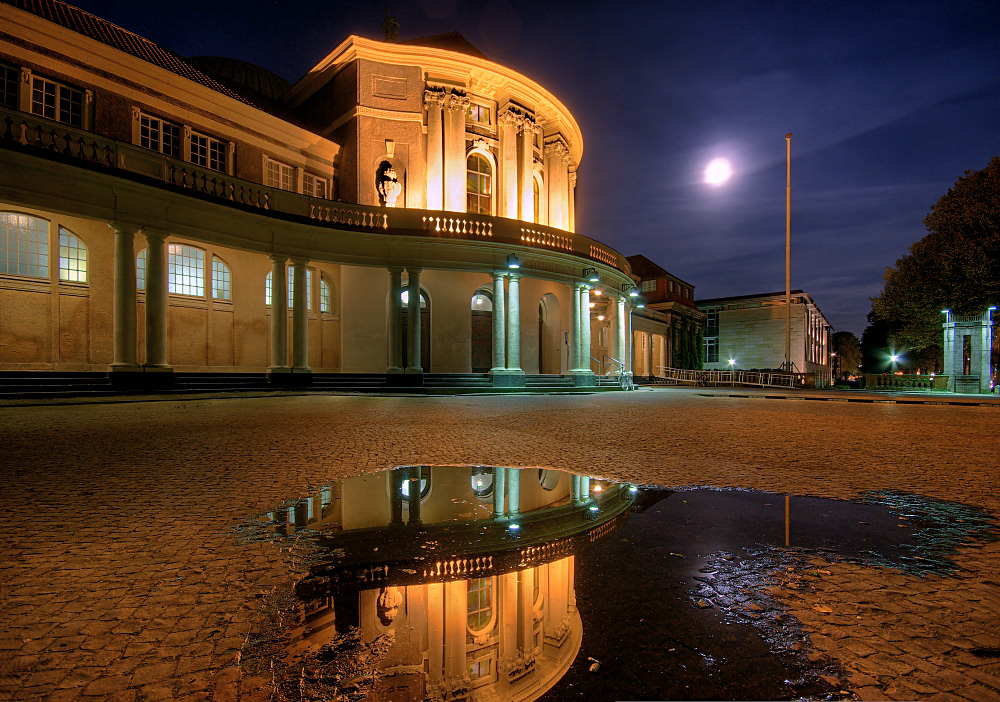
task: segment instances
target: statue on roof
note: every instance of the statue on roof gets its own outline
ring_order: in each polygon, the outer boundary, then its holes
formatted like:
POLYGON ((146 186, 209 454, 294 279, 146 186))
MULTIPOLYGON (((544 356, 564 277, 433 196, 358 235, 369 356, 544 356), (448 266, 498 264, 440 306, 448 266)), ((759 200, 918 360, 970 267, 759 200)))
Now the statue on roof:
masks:
POLYGON ((398 41, 400 30, 400 25, 398 21, 389 14, 389 8, 387 4, 385 7, 385 16, 381 24, 382 29, 385 41, 394 43, 398 41))

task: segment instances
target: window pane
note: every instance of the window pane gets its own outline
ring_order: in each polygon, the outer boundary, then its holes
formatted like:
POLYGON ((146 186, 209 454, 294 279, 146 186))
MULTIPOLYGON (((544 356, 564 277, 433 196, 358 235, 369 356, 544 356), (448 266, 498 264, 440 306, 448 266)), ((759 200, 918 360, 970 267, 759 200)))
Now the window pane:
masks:
POLYGON ((213 255, 212 266, 213 264, 212 277, 212 292, 213 299, 231 301, 231 273, 229 267, 218 258, 213 255))
POLYGON ((87 253, 85 245, 75 236, 63 228, 59 228, 59 279, 63 281, 78 282, 87 282, 87 253))
POLYGON ((198 296, 203 296, 205 288, 204 279, 204 251, 193 247, 174 244, 169 244, 168 249, 168 291, 174 294, 198 296))
POLYGON ((146 266, 146 250, 144 249, 137 254, 136 269, 136 276, 137 290, 145 290, 146 266))
POLYGON ((321 278, 320 283, 320 312, 330 313, 331 309, 330 290, 327 281, 321 278))
POLYGON ((3 213, 0 217, 0 267, 0 273, 48 278, 48 222, 31 216, 12 213, 3 213))
POLYGON ((19 105, 19 83, 18 79, 19 73, 18 69, 10 66, 0 65, 0 104, 9 107, 17 108, 19 105))

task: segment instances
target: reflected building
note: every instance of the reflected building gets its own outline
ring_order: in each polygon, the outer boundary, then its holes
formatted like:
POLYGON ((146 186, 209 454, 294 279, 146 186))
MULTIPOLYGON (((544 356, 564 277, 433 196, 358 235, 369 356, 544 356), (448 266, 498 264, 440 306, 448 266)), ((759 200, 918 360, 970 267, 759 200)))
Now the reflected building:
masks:
POLYGON ((482 467, 411 467, 341 481, 321 488, 314 495, 269 514, 271 526, 280 537, 313 539, 321 560, 296 588, 300 599, 286 649, 290 662, 330 660, 332 650, 370 662, 356 677, 369 681, 367 700, 452 699, 483 700, 536 700, 565 674, 579 653, 583 632, 574 592, 575 552, 621 527, 633 506, 635 491, 626 486, 550 470, 482 467), (353 653, 344 653, 345 636, 353 636, 353 653))

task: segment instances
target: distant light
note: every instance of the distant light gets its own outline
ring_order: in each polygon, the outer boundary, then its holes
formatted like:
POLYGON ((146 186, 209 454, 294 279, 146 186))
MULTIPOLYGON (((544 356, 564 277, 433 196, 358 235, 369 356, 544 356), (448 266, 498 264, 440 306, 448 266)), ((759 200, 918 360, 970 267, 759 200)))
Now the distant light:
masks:
POLYGON ((639 293, 638 289, 634 286, 629 289, 629 296, 635 298, 633 297, 638 297, 639 293))
POLYGON ((629 491, 632 493, 634 493, 638 491, 638 487, 633 485, 629 487, 629 491))
POLYGON ((733 170, 729 161, 723 158, 717 158, 710 162, 705 170, 704 177, 706 183, 712 185, 720 185, 725 182, 731 177, 733 170))
POLYGON ((599 507, 595 505, 590 507, 589 506, 589 511, 593 513, 595 513, 599 511, 599 507))
POLYGON ((602 486, 599 485, 595 485, 592 489, 596 492, 601 492, 602 490, 602 486))
POLYGON ((639 301, 636 306, 637 309, 641 309, 645 308, 645 306, 643 302, 639 301))
POLYGON ((483 303, 483 297, 480 295, 476 295, 474 299, 475 304, 480 305, 483 303))
POLYGON ((988 311, 992 311, 997 310, 997 308, 996 306, 992 306, 988 308, 988 311))
POLYGON ((735 359, 729 359, 728 362, 730 366, 734 366, 735 364, 735 359))
POLYGON ((899 360, 899 356, 895 354, 894 353, 891 357, 891 361, 894 363, 898 361, 899 360))
POLYGON ((588 302, 589 308, 593 309, 596 305, 596 303, 594 302, 588 302))
MULTIPOLYGON (((595 296, 599 296, 602 295, 602 291, 596 289, 592 291, 595 296)), ((996 308, 992 308, 990 309, 994 309, 996 308)))
POLYGON ((946 314, 950 313, 950 310, 946 309, 945 309, 941 311, 942 314, 946 314))

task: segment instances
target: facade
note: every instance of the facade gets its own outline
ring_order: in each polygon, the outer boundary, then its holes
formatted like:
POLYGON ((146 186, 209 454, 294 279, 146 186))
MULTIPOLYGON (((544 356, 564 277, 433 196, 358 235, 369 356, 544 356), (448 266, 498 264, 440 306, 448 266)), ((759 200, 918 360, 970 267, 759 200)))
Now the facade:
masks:
POLYGON ((662 376, 664 368, 699 369, 702 363, 701 354, 705 314, 699 310, 694 301, 694 286, 668 272, 641 254, 627 257, 639 294, 637 301, 643 305, 632 314, 632 368, 636 376, 662 376))
MULTIPOLYGON (((711 370, 746 369, 779 369, 784 364, 786 323, 785 296, 784 291, 764 294, 699 300, 696 306, 706 314, 704 340, 704 368, 711 370)), ((792 290, 791 295, 791 360, 794 371, 815 374, 816 386, 826 386, 832 384, 831 333, 833 329, 809 294, 799 290, 792 290)))
POLYGON ((495 384, 521 384, 525 373, 570 374, 583 386, 594 381, 588 358, 607 351, 619 359, 628 357, 631 273, 628 261, 613 249, 575 232, 575 183, 584 143, 576 120, 556 96, 529 78, 485 58, 455 34, 412 43, 390 43, 349 36, 294 86, 258 67, 222 59, 189 60, 58 0, 14 0, 0 4, 0 72, 3 91, 0 111, 0 370, 107 371, 122 384, 163 382, 173 370, 267 372, 273 382, 308 382, 313 372, 386 373, 406 384, 420 384, 423 373, 490 372, 495 384), (604 321, 589 313, 591 295, 602 297, 604 321))

